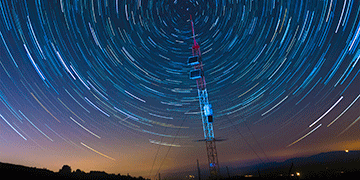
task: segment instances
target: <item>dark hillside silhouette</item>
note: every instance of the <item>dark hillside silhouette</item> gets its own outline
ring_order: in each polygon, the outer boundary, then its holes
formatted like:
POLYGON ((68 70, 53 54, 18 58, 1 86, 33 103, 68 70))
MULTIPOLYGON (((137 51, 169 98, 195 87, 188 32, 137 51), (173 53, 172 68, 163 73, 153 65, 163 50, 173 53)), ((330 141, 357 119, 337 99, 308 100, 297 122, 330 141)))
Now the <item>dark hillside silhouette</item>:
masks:
POLYGON ((108 174, 102 171, 90 171, 88 174, 78 169, 72 172, 71 166, 65 165, 58 172, 54 172, 47 169, 41 169, 33 167, 28 167, 24 166, 5 163, 0 163, 0 172, 3 177, 9 177, 9 179, 26 179, 33 178, 37 180, 64 180, 62 179, 71 180, 96 180, 100 179, 105 180, 146 180, 142 177, 133 177, 128 175, 112 174, 108 174))
MULTIPOLYGON (((282 162, 271 162, 247 167, 231 169, 230 174, 225 175, 225 171, 220 170, 220 174, 223 175, 224 179, 262 179, 310 179, 326 179, 330 180, 339 179, 341 180, 346 179, 358 179, 360 172, 360 151, 351 151, 347 152, 343 151, 337 151, 335 152, 328 152, 306 157, 293 158, 282 162)), ((87 173, 79 169, 74 170, 68 165, 64 165, 58 172, 54 172, 47 169, 42 169, 5 163, 0 163, 0 172, 3 177, 10 177, 8 179, 26 179, 33 178, 37 180, 100 180, 146 180, 142 177, 132 177, 128 175, 112 174, 108 174, 103 171, 91 171, 87 173)), ((164 175, 162 179, 174 180, 179 178, 164 175)), ((180 173, 183 170, 179 169, 180 173)), ((206 179, 204 176, 202 179, 206 179)))
POLYGON ((244 176, 246 174, 250 174, 254 176, 250 179, 258 178, 259 171, 263 178, 272 179, 348 179, 358 179, 360 172, 360 151, 351 151, 347 152, 343 151, 336 151, 332 152, 321 153, 307 157, 301 157, 289 159, 283 162, 273 162, 240 168, 232 170, 235 172, 240 172, 242 176, 234 176, 230 179, 246 179, 244 176), (298 171, 299 176, 295 175, 298 171))

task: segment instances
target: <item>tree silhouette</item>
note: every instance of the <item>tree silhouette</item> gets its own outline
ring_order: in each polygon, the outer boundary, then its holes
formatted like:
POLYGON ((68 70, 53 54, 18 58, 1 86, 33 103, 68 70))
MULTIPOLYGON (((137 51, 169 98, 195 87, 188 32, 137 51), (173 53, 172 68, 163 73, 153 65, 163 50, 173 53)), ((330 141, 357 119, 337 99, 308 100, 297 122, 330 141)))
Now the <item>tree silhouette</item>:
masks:
POLYGON ((63 168, 59 170, 59 173, 64 174, 70 174, 71 172, 71 167, 67 165, 65 165, 62 167, 63 168))

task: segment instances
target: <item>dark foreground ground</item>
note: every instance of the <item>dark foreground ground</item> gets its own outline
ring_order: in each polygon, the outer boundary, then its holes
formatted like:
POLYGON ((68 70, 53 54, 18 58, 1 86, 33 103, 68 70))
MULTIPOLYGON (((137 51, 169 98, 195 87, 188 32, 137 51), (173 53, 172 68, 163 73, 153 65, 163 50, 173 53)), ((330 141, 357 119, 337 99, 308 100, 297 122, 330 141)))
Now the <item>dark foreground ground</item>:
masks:
POLYGON ((308 175, 304 177, 293 175, 295 176, 273 176, 264 177, 254 176, 256 177, 235 176, 228 178, 220 178, 220 180, 258 180, 256 179, 266 180, 313 180, 358 180, 360 179, 359 174, 360 176, 360 171, 358 172, 353 172, 333 173, 329 173, 331 174, 324 173, 314 174, 308 175))
MULTIPOLYGON (((360 180, 360 151, 336 151, 332 152, 322 153, 307 157, 302 157, 289 159, 283 162, 270 162, 242 168, 230 168, 226 171, 223 169, 219 171, 223 178, 218 178, 218 180, 232 179, 245 179, 250 180, 254 179, 293 180, 315 180, 322 179, 333 180, 337 179, 342 180, 360 180)), ((42 169, 5 163, 0 163, 0 174, 2 175, 0 179, 11 179, 20 180, 25 179, 48 180, 132 180, 146 180, 142 177, 134 177, 127 175, 113 174, 109 174, 99 171, 92 171, 86 173, 78 169, 73 172, 70 166, 64 165, 58 172, 54 172, 47 169, 42 169)), ((184 177, 178 178, 175 176, 165 175, 160 179, 165 180, 187 179, 184 177)), ((191 180, 198 180, 198 176, 192 176, 191 180)), ((202 175, 201 180, 210 179, 202 175)))
POLYGON ((223 173, 222 172, 223 177, 232 177, 230 178, 222 178, 225 179, 305 179, 326 179, 333 180, 331 179, 351 180, 353 179, 360 180, 360 151, 336 151, 332 152, 321 153, 307 157, 302 157, 289 159, 283 162, 272 162, 239 169, 233 169, 228 175, 223 173), (241 176, 234 176, 230 173, 241 173, 241 176), (253 176, 251 177, 244 177, 246 176, 253 176))
POLYGON ((90 171, 88 174, 80 170, 72 171, 70 167, 65 164, 62 169, 59 170, 59 172, 54 172, 46 169, 42 169, 11 164, 5 163, 0 163, 0 171, 1 177, 6 179, 21 180, 25 179, 44 180, 146 180, 142 177, 133 177, 128 175, 112 174, 108 174, 104 172, 98 171, 90 171))
MULTIPOLYGON (((4 163, 0 163, 0 172, 3 178, 19 180, 24 179, 47 180, 146 180, 142 177, 132 177, 128 175, 112 174, 108 174, 104 172, 96 171, 90 171, 88 174, 80 170, 72 171, 70 167, 65 165, 59 172, 54 172, 49 170, 10 164, 4 163)), ((292 173, 290 174, 264 173, 266 174, 258 174, 242 176, 232 176, 229 178, 220 178, 217 180, 229 180, 227 179, 236 180, 234 179, 247 180, 265 179, 274 180, 298 180, 302 179, 307 180, 316 180, 320 179, 333 180, 356 180, 360 179, 360 171, 337 171, 329 169, 324 171, 317 171, 313 173, 306 173, 306 175, 300 174, 297 175, 292 173)), ((168 177, 162 179, 166 179, 175 179, 170 177, 169 177, 168 177)), ((203 177, 202 180, 207 179, 203 177)), ((197 177, 192 179, 198 179, 197 177)))

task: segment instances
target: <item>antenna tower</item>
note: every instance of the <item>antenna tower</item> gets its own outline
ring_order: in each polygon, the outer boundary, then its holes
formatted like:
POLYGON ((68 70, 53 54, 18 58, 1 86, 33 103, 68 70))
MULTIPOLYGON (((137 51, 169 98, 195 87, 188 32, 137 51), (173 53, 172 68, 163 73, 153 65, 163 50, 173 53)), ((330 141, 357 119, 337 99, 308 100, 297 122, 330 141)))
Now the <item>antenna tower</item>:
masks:
POLYGON ((196 42, 195 37, 194 27, 193 20, 190 14, 190 18, 192 29, 192 34, 194 42, 192 49, 192 55, 188 59, 188 65, 194 66, 194 69, 190 71, 190 79, 196 80, 197 84, 198 95, 199 99, 201 116, 202 120, 204 135, 205 139, 200 141, 205 141, 206 143, 207 154, 210 171, 210 175, 212 179, 218 178, 219 168, 217 153, 215 142, 214 132, 213 127, 213 113, 211 104, 209 103, 207 90, 206 88, 206 84, 203 67, 201 53, 199 44, 196 42))

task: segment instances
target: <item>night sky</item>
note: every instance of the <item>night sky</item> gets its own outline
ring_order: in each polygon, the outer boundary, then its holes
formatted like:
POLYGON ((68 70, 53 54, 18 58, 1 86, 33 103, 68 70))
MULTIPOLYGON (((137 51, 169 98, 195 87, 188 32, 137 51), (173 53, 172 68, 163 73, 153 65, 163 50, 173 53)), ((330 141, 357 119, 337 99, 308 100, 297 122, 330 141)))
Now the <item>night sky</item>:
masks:
POLYGON ((123 0, 1 0, 0 8, 0 161, 48 169, 57 171, 65 164, 84 171, 97 170, 153 178, 159 172, 196 168, 196 158, 205 169, 208 169, 205 142, 195 142, 204 138, 198 102, 196 80, 189 80, 189 71, 193 68, 187 65, 187 59, 191 54, 192 38, 190 14, 193 18, 196 39, 201 48, 209 99, 214 111, 214 128, 215 138, 228 140, 216 143, 220 167, 226 165, 232 167, 336 150, 359 150, 360 89, 360 48, 360 2, 355 0, 300 1, 272 0, 261 1, 243 0, 123 0))

